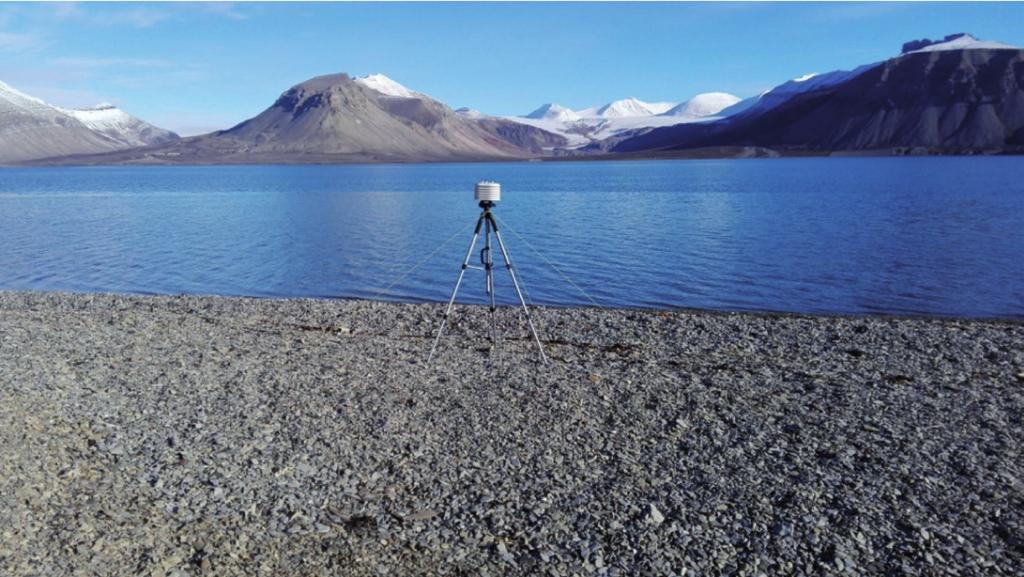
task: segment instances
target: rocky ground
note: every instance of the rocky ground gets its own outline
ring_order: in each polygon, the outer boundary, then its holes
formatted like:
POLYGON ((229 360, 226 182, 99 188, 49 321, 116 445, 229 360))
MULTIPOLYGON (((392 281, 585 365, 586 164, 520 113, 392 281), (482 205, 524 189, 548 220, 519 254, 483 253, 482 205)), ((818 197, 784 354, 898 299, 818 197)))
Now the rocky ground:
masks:
POLYGON ((493 575, 1019 575, 1024 567, 1024 325, 1005 322, 547 309, 538 312, 551 363, 541 366, 515 310, 500 310, 501 355, 485 348, 486 309, 456 308, 455 324, 432 367, 424 362, 440 307, 366 302, 0 293, 0 575, 493 575))

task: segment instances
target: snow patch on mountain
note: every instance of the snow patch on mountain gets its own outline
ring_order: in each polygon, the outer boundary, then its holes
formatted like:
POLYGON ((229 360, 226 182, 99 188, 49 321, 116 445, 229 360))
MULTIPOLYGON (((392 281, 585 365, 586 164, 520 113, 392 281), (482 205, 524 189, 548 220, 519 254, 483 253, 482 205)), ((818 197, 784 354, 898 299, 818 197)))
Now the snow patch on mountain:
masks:
POLYGON ((646 102, 633 97, 623 99, 614 101, 599 107, 593 107, 577 112, 579 116, 585 118, 619 118, 652 116, 665 113, 676 104, 667 102, 646 102))
POLYGON ((663 114, 675 107, 679 103, 675 102, 648 102, 647 105, 648 109, 650 109, 652 113, 656 115, 663 114))
POLYGON ((934 41, 927 39, 917 40, 905 43, 902 49, 902 54, 909 54, 926 52, 975 49, 1006 49, 1019 50, 1019 47, 998 42, 981 40, 968 33, 950 34, 941 40, 934 41))
POLYGON ((633 130, 648 128, 654 128, 692 122, 700 122, 714 119, 715 117, 698 118, 662 115, 642 116, 603 118, 598 117, 584 118, 573 121, 563 121, 551 119, 538 119, 522 117, 506 117, 506 119, 536 127, 563 136, 567 141, 566 148, 573 149, 633 130))
POLYGON ((102 103, 95 106, 81 109, 64 109, 64 112, 76 118, 95 130, 100 130, 122 128, 129 125, 132 117, 109 103, 102 103))
POLYGON ((572 110, 554 103, 548 103, 541 106, 526 116, 526 118, 562 121, 576 121, 580 119, 580 116, 572 110))
POLYGON ((586 145, 591 141, 584 135, 592 129, 585 122, 581 120, 570 122, 551 119, 544 119, 530 118, 523 116, 508 116, 503 118, 517 123, 535 127, 561 136, 565 138, 567 142, 567 148, 576 148, 586 145))
POLYGON ((5 102, 7 102, 14 106, 27 109, 32 108, 40 108, 51 109, 51 107, 42 100, 24 93, 1 81, 0 82, 0 97, 5 102))
POLYGON ((166 142, 177 139, 178 135, 170 131, 156 127, 139 119, 108 103, 102 103, 95 106, 81 109, 62 109, 63 112, 83 123, 89 128, 117 142, 123 147, 149 146, 166 142))
POLYGON ((734 95, 722 92, 701 93, 663 113, 664 116, 670 116, 690 118, 702 118, 715 115, 725 109, 738 103, 741 99, 734 95))
POLYGON ((364 86, 387 96, 406 98, 420 98, 427 95, 411 90, 383 74, 372 74, 366 76, 355 78, 354 81, 364 86))
POLYGON ((487 116, 478 110, 467 107, 463 107, 456 110, 455 109, 455 113, 461 117, 465 118, 474 119, 485 118, 483 117, 487 116))

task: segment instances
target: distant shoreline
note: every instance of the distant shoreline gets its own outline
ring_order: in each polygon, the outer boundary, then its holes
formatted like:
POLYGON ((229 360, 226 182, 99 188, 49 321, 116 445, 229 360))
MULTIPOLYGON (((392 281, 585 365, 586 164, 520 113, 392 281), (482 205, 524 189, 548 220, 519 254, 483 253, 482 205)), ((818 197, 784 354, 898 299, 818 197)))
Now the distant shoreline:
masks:
MULTIPOLYGON (((537 304, 530 307, 553 311, 593 310, 626 313, 653 314, 682 314, 720 316, 740 315, 766 319, 787 318, 813 318, 847 320, 870 319, 901 321, 987 322, 1024 325, 1024 315, 982 316, 953 315, 949 314, 866 312, 819 312, 749 309, 720 309, 689 307, 594 306, 590 304, 537 304)), ((100 298, 214 299, 235 300, 251 300, 259 302, 362 303, 368 305, 418 306, 422 307, 439 306, 447 301, 401 300, 370 299, 358 297, 232 295, 226 294, 192 293, 143 293, 110 291, 14 290, 0 288, 0 299, 19 296, 44 298, 48 297, 73 299, 85 297, 100 298)), ((498 309, 514 311, 519 306, 512 304, 497 304, 498 309)), ((483 305, 456 303, 456 306, 476 308, 483 305)))
POLYGON ((16 163, 0 164, 0 168, 83 166, 230 166, 253 165, 343 165, 420 164, 556 162, 587 162, 643 160, 693 160, 716 159, 783 158, 908 157, 991 156, 1024 156, 1024 148, 993 150, 950 150, 910 147, 870 150, 843 150, 829 151, 802 149, 787 149, 752 146, 738 146, 656 151, 632 153, 574 154, 515 158, 505 157, 474 157, 443 159, 372 158, 361 155, 305 155, 297 157, 266 156, 243 158, 222 158, 184 161, 165 157, 110 159, 121 157, 134 151, 122 151, 100 155, 78 156, 30 160, 16 163))

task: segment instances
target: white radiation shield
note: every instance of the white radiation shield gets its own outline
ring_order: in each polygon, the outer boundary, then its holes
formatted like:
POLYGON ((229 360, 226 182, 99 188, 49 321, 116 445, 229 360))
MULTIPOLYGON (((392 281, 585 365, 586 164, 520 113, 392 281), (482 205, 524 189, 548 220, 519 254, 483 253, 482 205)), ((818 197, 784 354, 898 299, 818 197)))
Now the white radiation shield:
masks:
POLYGON ((500 183, 489 181, 480 181, 475 186, 475 199, 479 202, 490 202, 495 203, 500 201, 501 193, 501 187, 500 183))

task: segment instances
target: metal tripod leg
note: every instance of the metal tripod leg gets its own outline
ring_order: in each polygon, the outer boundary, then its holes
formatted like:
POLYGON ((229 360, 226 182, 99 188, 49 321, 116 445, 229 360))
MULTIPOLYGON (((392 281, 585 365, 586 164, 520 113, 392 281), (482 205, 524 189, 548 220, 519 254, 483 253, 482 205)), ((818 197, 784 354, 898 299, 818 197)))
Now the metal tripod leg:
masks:
POLYGON ((497 352, 496 321, 496 300, 494 287, 493 274, 493 259, 491 251, 491 219, 489 211, 483 215, 485 222, 485 252, 486 256, 481 259, 485 270, 486 282, 486 291, 490 297, 491 342, 494 351, 497 352))
POLYGON ((445 327, 466 270, 469 266, 469 260, 479 236, 481 225, 485 220, 485 211, 478 219, 472 240, 463 262, 457 279, 432 346, 427 362, 429 364, 433 357, 445 327))
POLYGON ((528 324, 544 364, 547 364, 547 358, 532 319, 516 277, 510 257, 507 251, 493 216, 488 213, 485 215, 492 226, 508 271, 519 300, 526 316, 528 324))

